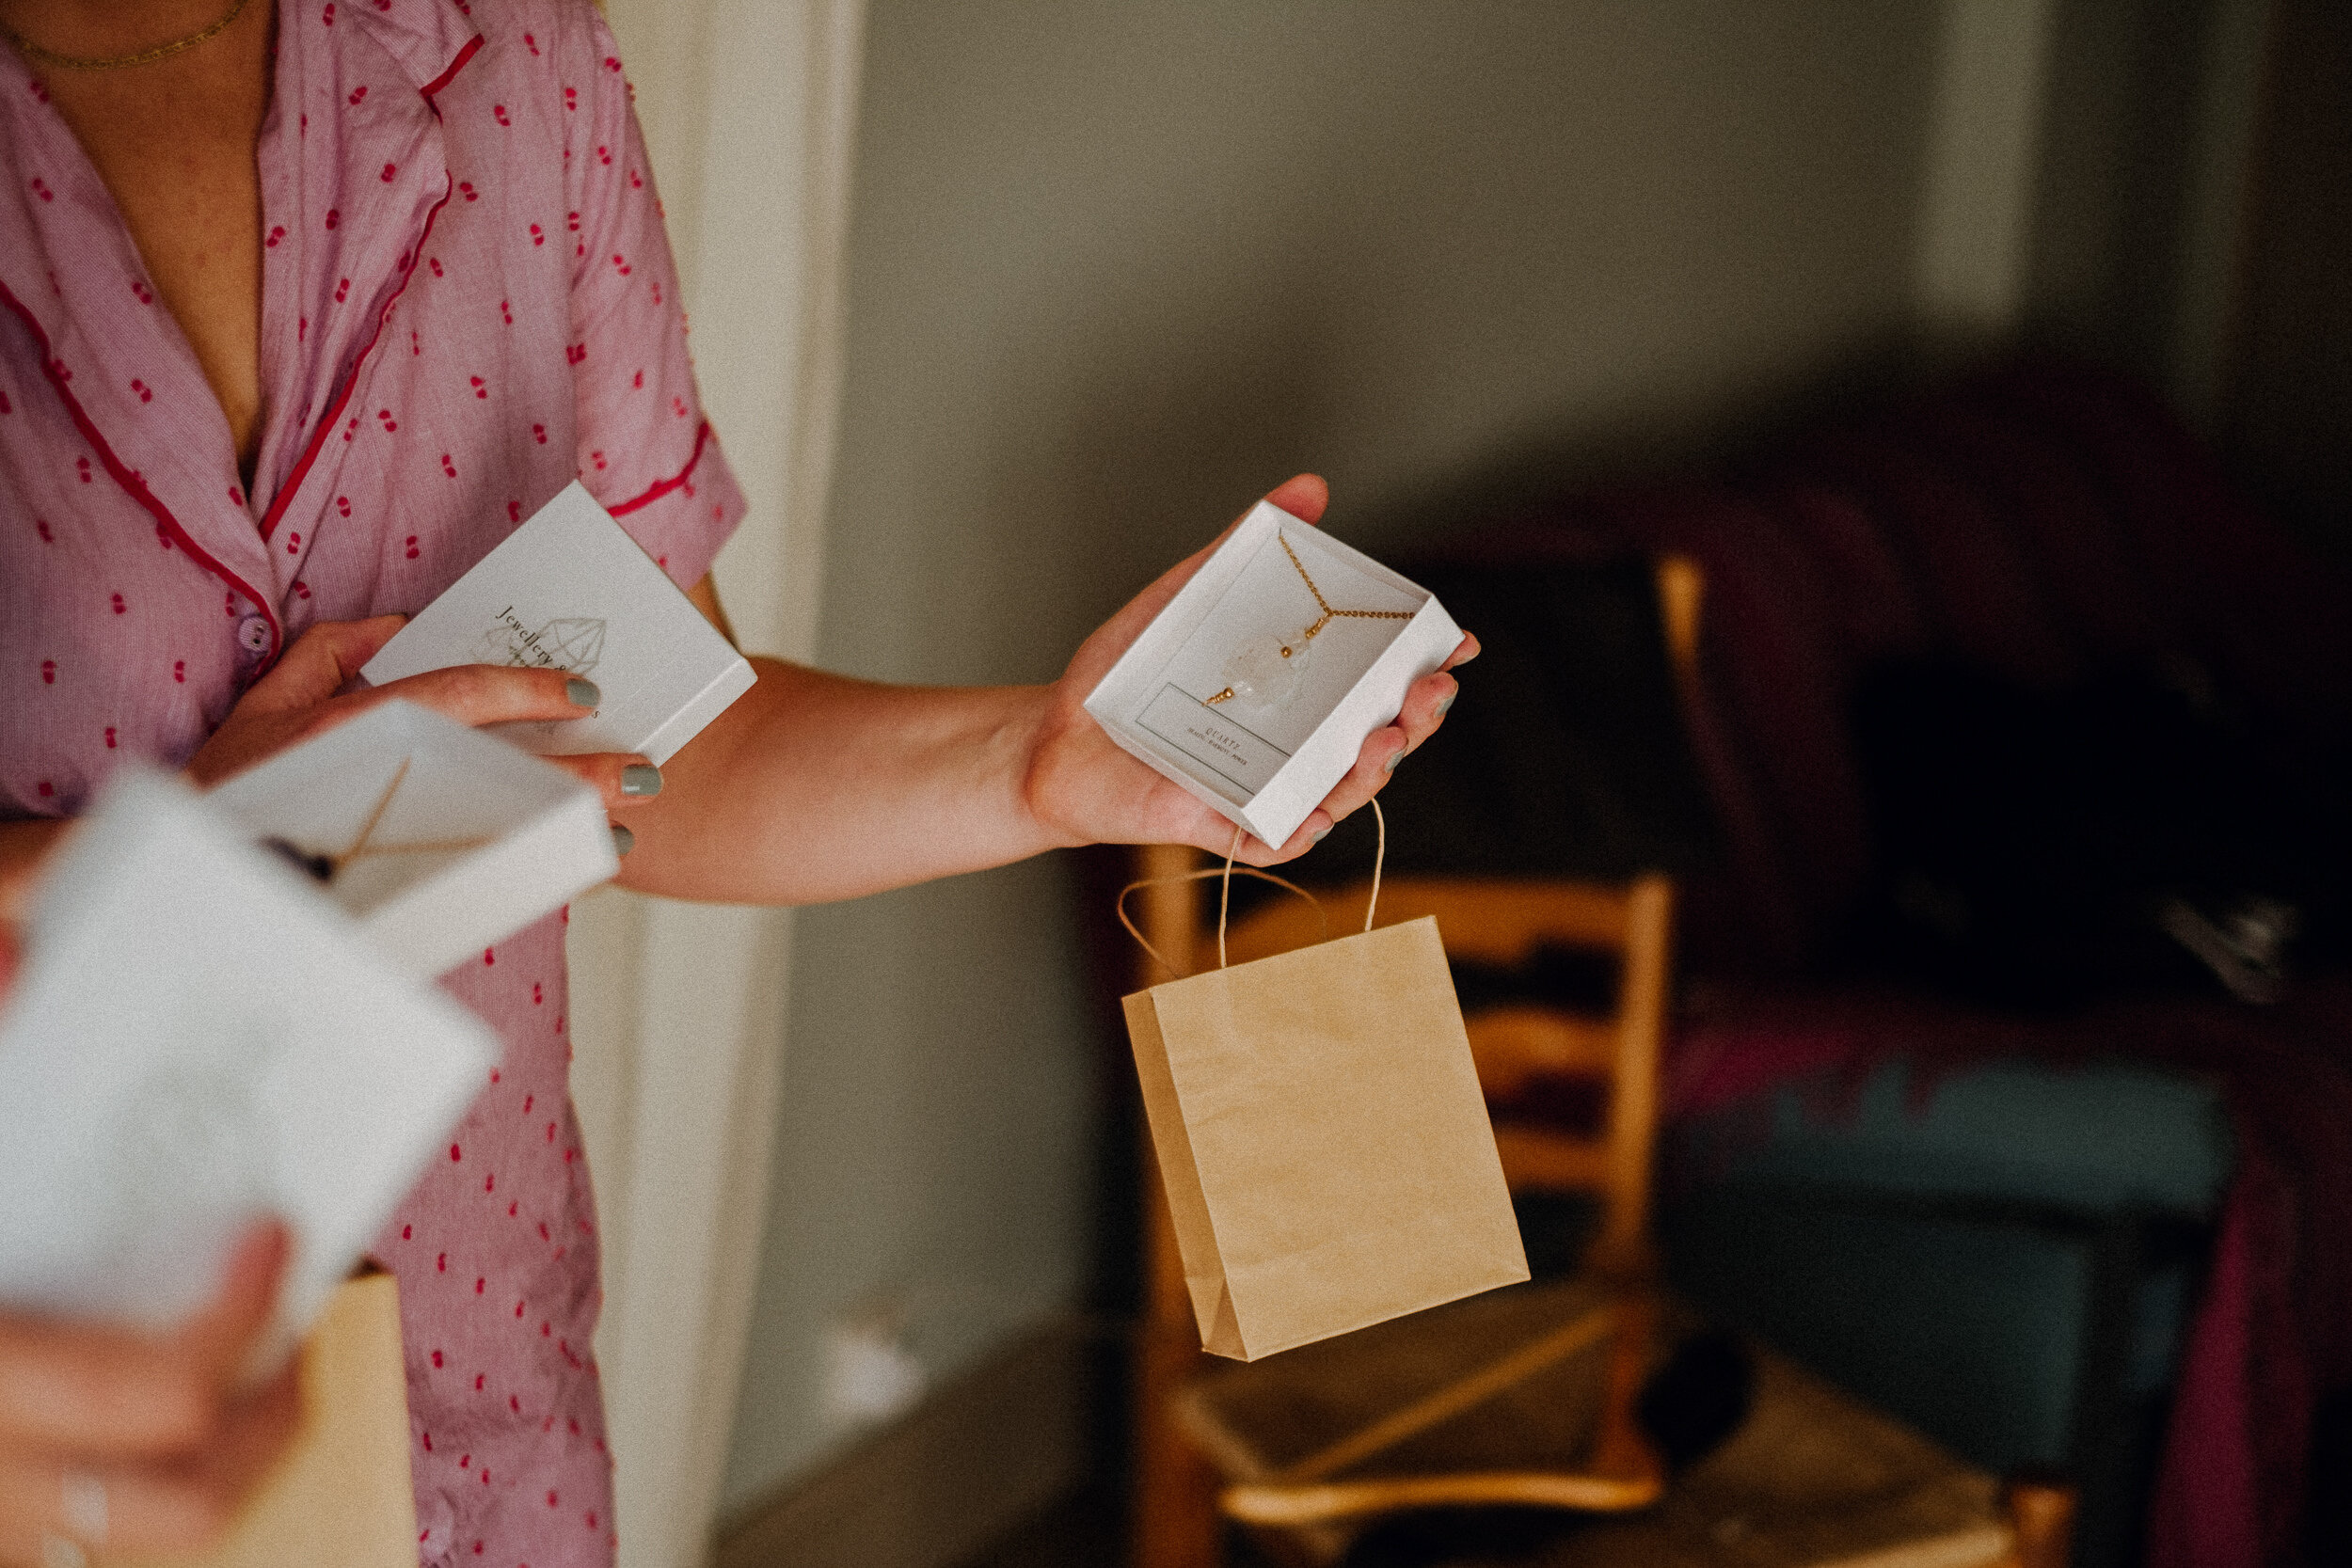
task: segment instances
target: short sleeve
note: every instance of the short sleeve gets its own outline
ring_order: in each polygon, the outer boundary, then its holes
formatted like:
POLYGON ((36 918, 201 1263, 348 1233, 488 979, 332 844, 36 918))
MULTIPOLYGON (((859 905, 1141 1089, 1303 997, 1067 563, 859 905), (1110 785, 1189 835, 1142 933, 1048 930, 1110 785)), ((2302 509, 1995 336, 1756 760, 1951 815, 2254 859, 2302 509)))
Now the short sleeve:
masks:
POLYGON ((583 6, 587 24, 566 61, 567 157, 575 244, 570 354, 576 392, 579 475, 587 488, 682 587, 699 582, 745 512, 744 499, 702 409, 690 356, 674 261, 648 159, 613 38, 601 15, 583 6))

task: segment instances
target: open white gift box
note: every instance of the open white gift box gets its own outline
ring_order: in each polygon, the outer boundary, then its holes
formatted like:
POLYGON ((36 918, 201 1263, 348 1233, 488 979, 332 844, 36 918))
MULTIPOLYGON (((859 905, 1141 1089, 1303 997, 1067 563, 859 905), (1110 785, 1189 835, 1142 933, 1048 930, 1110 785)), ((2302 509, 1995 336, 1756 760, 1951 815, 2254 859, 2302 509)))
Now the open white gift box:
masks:
POLYGON ((1282 845, 1354 765, 1365 737, 1394 720, 1413 681, 1438 669, 1459 643, 1462 633, 1434 595, 1374 560, 1267 502, 1250 512, 1100 682, 1084 705, 1114 741, 1269 845, 1282 845))
POLYGON ((263 1213, 286 1220, 294 1241, 273 1336, 258 1348, 257 1370, 292 1344, 344 1277, 499 1059, 495 1037, 452 999, 392 963, 303 877, 251 843, 234 818, 172 778, 133 768, 118 776, 42 879, 29 920, 25 967, 0 1010, 0 1300, 14 1307, 124 1320, 156 1330, 177 1323, 210 1292, 219 1259, 239 1229, 263 1213))
POLYGON ((414 974, 436 975, 616 875, 618 863, 601 800, 587 784, 511 745, 407 703, 389 702, 219 784, 210 797, 257 839, 278 839, 330 874, 323 888, 387 957, 414 974))

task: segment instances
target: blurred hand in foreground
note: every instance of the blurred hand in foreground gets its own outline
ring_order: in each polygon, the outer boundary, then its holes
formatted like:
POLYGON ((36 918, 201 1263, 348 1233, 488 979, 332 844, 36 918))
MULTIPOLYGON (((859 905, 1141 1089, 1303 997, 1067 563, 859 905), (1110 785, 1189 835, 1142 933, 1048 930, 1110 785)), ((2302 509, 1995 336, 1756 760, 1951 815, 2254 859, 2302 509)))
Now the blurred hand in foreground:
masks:
POLYGON ((99 1547, 124 1553, 190 1551, 214 1544, 293 1436, 299 1410, 294 1365, 258 1389, 239 1390, 238 1378, 253 1342, 271 1319, 290 1243, 284 1227, 271 1222, 247 1231, 231 1254, 212 1301, 179 1331, 159 1338, 115 1327, 0 1312, 0 1563, 12 1568, 58 1568, 99 1547))

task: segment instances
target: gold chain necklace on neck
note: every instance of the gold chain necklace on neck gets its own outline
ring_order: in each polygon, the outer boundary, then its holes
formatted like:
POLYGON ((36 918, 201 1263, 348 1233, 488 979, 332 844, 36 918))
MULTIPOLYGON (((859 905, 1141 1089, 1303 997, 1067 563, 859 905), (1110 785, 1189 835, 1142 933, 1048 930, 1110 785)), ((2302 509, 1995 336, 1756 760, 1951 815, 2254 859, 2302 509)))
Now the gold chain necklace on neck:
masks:
POLYGON ((45 65, 60 69, 87 71, 120 69, 151 64, 205 43, 233 24, 249 4, 251 0, 234 0, 229 11, 217 21, 195 34, 127 55, 109 57, 78 56, 58 53, 36 44, 14 30, 0 25, 0 32, 20 53, 45 65))
POLYGON ((1236 701, 1268 709, 1285 703, 1298 685, 1300 668, 1315 638, 1336 618, 1411 621, 1414 611, 1334 608, 1327 599, 1286 538, 1278 531, 1277 541, 1323 612, 1295 639, 1255 636, 1241 645, 1224 666, 1225 689, 1204 701, 1207 706, 1236 701))

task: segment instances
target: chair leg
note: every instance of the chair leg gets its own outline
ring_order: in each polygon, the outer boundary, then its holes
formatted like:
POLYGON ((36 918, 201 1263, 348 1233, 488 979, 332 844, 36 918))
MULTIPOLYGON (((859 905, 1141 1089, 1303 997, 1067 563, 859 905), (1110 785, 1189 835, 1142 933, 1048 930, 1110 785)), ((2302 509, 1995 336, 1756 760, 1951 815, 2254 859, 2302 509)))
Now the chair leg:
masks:
POLYGON ((1156 1165, 1147 1141, 1142 1156, 1146 1302, 1136 1346, 1135 1391, 1133 1568, 1223 1568, 1224 1523, 1216 1506, 1221 1477, 1173 1419, 1174 1398, 1200 1372, 1204 1359, 1174 1229, 1156 1165))
POLYGON ((1170 1335, 1146 1326, 1137 1352, 1135 1503, 1132 1526, 1134 1568, 1222 1568, 1224 1525, 1216 1505, 1219 1479, 1209 1462, 1174 1424, 1169 1407, 1173 1393, 1197 1370, 1201 1355, 1196 1338, 1187 1332, 1170 1335))
POLYGON ((2011 1481, 2006 1490, 2006 1501, 2015 1543, 2013 1568, 2068 1568, 2076 1504, 2075 1489, 2066 1485, 2020 1479, 2011 1481))

